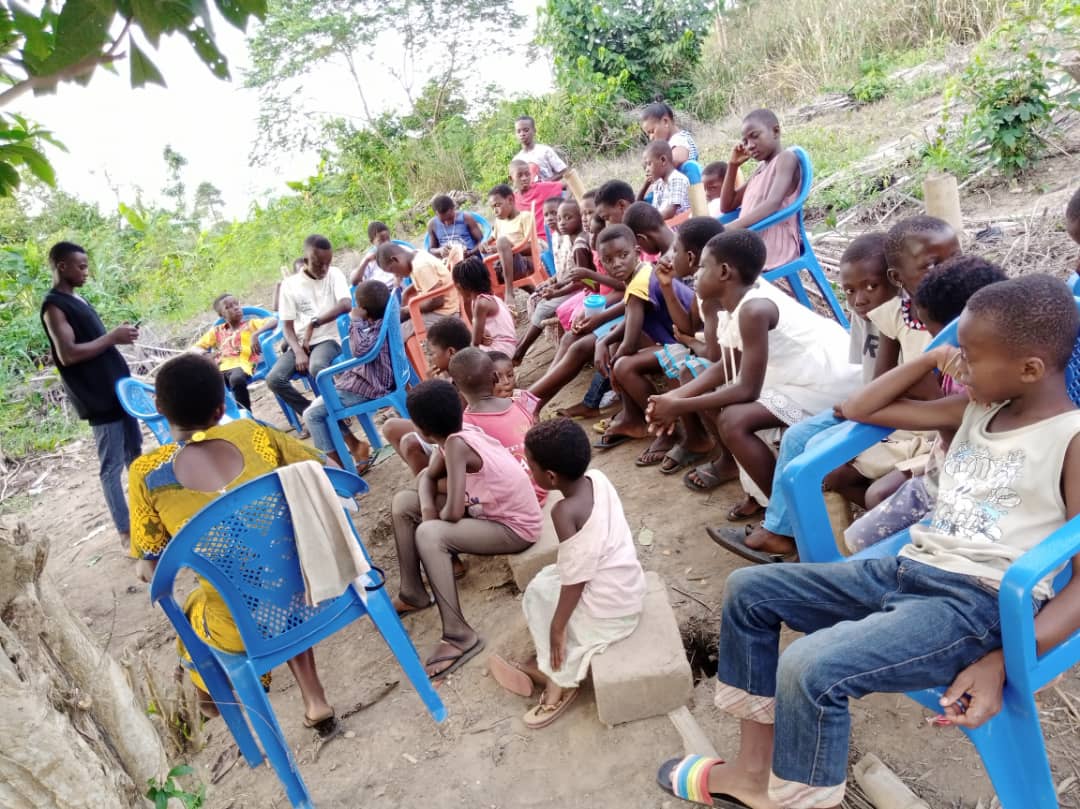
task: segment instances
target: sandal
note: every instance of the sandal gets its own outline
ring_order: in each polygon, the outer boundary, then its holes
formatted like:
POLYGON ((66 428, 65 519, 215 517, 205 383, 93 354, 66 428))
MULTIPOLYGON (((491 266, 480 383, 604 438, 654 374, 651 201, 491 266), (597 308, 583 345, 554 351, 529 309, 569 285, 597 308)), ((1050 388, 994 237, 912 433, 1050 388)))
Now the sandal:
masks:
POLYGON ((668 443, 668 437, 664 436, 653 441, 653 443, 640 454, 635 461, 636 467, 651 467, 660 464, 666 459, 668 454, 673 448, 667 447, 656 447, 657 443, 668 443))
POLYGON ((619 433, 610 434, 606 432, 599 440, 593 443, 593 448, 603 450, 611 449, 629 441, 637 440, 635 437, 619 433))
POLYGON ((663 475, 671 475, 706 458, 710 454, 706 452, 693 452, 678 444, 668 451, 661 462, 659 470, 663 475))
POLYGON ((393 599, 396 613, 399 618, 428 609, 436 604, 433 597, 425 604, 421 606, 413 605, 407 602, 399 596, 393 599))
POLYGON ((496 683, 506 690, 517 695, 525 697, 531 697, 534 689, 534 684, 532 680, 517 664, 507 661, 498 655, 492 655, 488 660, 488 669, 496 683))
POLYGON ((695 467, 683 476, 684 485, 692 491, 699 492, 709 492, 730 481, 736 479, 737 475, 722 479, 715 471, 715 461, 710 461, 695 467), (698 480, 694 479, 695 474, 698 480))
POLYGON ((706 529, 708 535, 715 543, 746 560, 756 564, 771 564, 797 561, 797 553, 787 554, 778 554, 752 548, 745 544, 745 540, 754 529, 748 525, 742 530, 730 527, 715 528, 711 527, 706 529))
POLYGON ((722 759, 691 755, 681 759, 675 758, 664 762, 657 774, 658 785, 667 793, 688 802, 727 809, 748 809, 748 805, 733 796, 721 793, 711 793, 708 789, 708 777, 713 766, 725 763, 722 759))
POLYGON ((529 729, 536 730, 546 727, 552 723, 567 710, 577 697, 580 688, 564 689, 561 699, 556 704, 544 704, 542 694, 540 703, 524 715, 523 721, 529 729))
POLYGON ((606 434, 611 419, 601 419, 601 420, 593 424, 592 429, 596 432, 602 434, 606 434))
MULTIPOLYGON (((430 658, 424 663, 425 669, 440 663, 451 662, 449 666, 428 676, 432 683, 439 683, 444 679, 482 651, 484 647, 484 640, 479 636, 472 646, 465 650, 459 650, 457 654, 451 654, 430 658)), ((454 643, 442 638, 440 642, 457 649, 454 643)))
POLYGON ((336 717, 336 713, 332 710, 330 714, 321 718, 313 719, 305 714, 303 721, 304 726, 309 729, 313 729, 321 740, 326 740, 332 737, 338 733, 340 729, 339 724, 336 717))

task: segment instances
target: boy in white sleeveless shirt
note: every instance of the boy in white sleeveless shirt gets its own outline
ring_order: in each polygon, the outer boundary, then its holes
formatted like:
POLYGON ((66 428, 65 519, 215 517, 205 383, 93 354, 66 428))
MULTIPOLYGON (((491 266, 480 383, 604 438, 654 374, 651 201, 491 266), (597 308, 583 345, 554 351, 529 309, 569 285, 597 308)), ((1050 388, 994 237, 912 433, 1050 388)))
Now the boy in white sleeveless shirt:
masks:
MULTIPOLYGON (((878 378, 874 402, 862 401, 851 418, 905 429, 956 431, 941 473, 938 501, 928 522, 911 529, 911 541, 896 557, 827 564, 774 565, 738 570, 727 579, 720 637, 717 706, 741 720, 740 752, 731 764, 695 756, 667 761, 659 773, 660 785, 682 798, 713 804, 710 795, 729 795, 752 807, 819 809, 839 806, 844 796, 850 728, 847 700, 873 692, 905 692, 950 684, 940 703, 950 723, 976 728, 1000 710, 1005 677, 997 589, 1008 566, 1080 511, 1080 413, 1067 395, 1065 373, 1080 327, 1075 301, 1061 281, 1046 275, 1031 275, 986 286, 970 298, 959 325, 959 351, 948 346, 923 355, 878 378), (919 403, 901 398, 918 378, 935 370, 953 373, 969 394, 919 403), (807 634, 778 653, 781 624, 807 634)), ((1055 596, 1050 575, 1034 589, 1036 651, 1043 655, 1080 627, 1080 576, 1076 576, 1055 596)))

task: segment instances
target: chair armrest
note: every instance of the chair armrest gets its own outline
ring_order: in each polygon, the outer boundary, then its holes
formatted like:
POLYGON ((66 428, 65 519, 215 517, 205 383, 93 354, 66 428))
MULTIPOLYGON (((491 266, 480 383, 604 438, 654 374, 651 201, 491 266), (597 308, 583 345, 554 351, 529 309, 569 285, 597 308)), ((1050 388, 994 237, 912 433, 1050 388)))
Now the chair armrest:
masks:
POLYGON ((414 334, 421 343, 426 337, 426 328, 420 308, 421 303, 451 292, 455 286, 451 283, 447 283, 436 287, 426 293, 413 295, 406 304, 413 326, 414 334))
POLYGON ((1080 552, 1080 515, 1069 521, 1015 561, 1005 573, 999 591, 999 606, 1001 618, 1002 638, 1008 682, 1023 693, 1032 693, 1075 664, 1080 658, 1080 630, 1075 631, 1064 641, 1040 657, 1037 656, 1032 598, 1033 590, 1040 581, 1080 552))
POLYGON ((788 464, 778 483, 787 499, 801 562, 821 562, 838 561, 842 558, 836 546, 821 491, 824 479, 830 472, 846 463, 890 434, 893 429, 852 422, 846 422, 834 428, 788 464))
POLYGON ((352 368, 366 364, 374 360, 382 349, 385 336, 370 349, 360 357, 353 357, 330 366, 320 371, 315 380, 315 385, 318 395, 322 396, 329 408, 337 410, 342 409, 332 378, 352 368))

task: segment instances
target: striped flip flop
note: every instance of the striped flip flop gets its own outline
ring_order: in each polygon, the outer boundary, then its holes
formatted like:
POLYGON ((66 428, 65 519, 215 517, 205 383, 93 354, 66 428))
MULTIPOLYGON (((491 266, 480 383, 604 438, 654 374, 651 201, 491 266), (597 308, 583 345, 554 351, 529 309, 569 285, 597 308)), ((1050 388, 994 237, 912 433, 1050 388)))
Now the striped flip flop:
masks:
POLYGON ((658 785, 666 792, 688 802, 725 809, 748 809, 747 804, 729 795, 709 792, 708 787, 709 773, 714 765, 726 763, 722 759, 693 755, 678 759, 670 759, 661 766, 657 774, 658 785))

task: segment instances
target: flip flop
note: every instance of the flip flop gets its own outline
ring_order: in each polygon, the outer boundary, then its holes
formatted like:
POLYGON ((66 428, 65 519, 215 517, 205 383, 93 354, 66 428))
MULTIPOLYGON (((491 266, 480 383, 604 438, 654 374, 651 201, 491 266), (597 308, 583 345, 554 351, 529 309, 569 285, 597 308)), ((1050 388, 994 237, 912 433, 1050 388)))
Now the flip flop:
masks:
POLYGON ((655 440, 654 443, 644 450, 635 460, 635 466, 642 468, 655 466, 661 464, 667 456, 671 449, 654 448, 655 440))
MULTIPOLYGON (((428 675, 432 683, 440 683, 448 676, 482 651, 485 644, 483 638, 478 637, 475 643, 467 649, 456 654, 444 655, 434 658, 430 658, 424 663, 425 669, 439 663, 452 661, 451 665, 435 674, 428 675)), ((453 646, 452 642, 442 639, 441 641, 453 646)))
POLYGON ((661 462, 659 470, 663 475, 671 475, 708 457, 709 452, 693 452, 677 444, 668 451, 661 462))
POLYGON ((501 687, 510 692, 523 697, 531 697, 534 689, 534 684, 530 677, 515 664, 507 661, 497 654, 493 654, 488 659, 488 668, 493 678, 501 687))
POLYGON ((602 434, 606 434, 610 421, 610 419, 601 419, 601 420, 593 424, 592 429, 596 432, 602 434))
POLYGON ((340 727, 336 717, 336 713, 332 712, 328 716, 317 719, 312 719, 305 714, 303 722, 305 727, 314 730, 321 740, 326 740, 331 738, 339 732, 340 727))
POLYGON ((706 529, 708 535, 715 543, 746 560, 756 564, 769 564, 795 561, 797 554, 788 555, 771 553, 751 548, 744 543, 751 530, 750 526, 746 526, 743 530, 728 527, 720 528, 710 527, 706 529))
POLYGON ((536 730, 546 727, 552 723, 567 710, 576 698, 580 689, 575 688, 564 690, 561 700, 553 705, 544 704, 542 701, 524 715, 523 721, 529 729, 536 730))
POLYGON ((599 440, 593 443, 593 448, 603 450, 611 449, 629 441, 638 440, 631 436, 617 433, 613 434, 604 433, 599 440))
POLYGON ((399 610, 395 608, 399 618, 418 612, 426 610, 435 605, 435 601, 433 597, 424 605, 420 606, 416 606, 409 604, 399 597, 398 599, 405 607, 405 609, 399 610))
POLYGON ((748 805, 733 796, 721 793, 711 793, 708 789, 708 776, 713 766, 726 763, 721 759, 693 755, 680 758, 671 759, 663 763, 657 773, 657 784, 667 793, 688 802, 725 809, 748 809, 748 805))
POLYGON ((699 492, 709 492, 729 481, 723 480, 716 474, 713 461, 699 465, 683 476, 684 485, 692 491, 699 492), (697 483, 690 475, 696 474, 703 483, 697 483))

